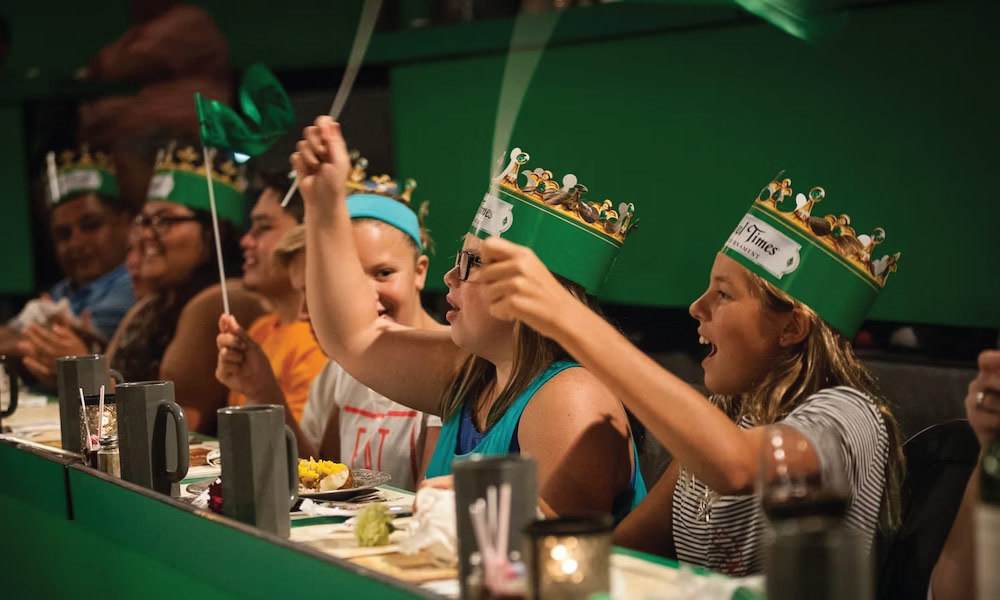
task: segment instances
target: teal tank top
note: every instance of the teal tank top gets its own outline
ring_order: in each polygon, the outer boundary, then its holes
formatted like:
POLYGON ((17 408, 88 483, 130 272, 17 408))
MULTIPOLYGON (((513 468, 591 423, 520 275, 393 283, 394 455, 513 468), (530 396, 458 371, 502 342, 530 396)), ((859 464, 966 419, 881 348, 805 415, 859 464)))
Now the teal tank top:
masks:
MULTIPOLYGON (((518 397, 495 425, 482 435, 482 439, 468 452, 459 454, 459 439, 465 406, 458 410, 444 423, 426 473, 427 478, 452 474, 452 463, 456 458, 460 458, 473 454, 496 455, 507 455, 519 446, 515 438, 522 413, 535 393, 554 376, 566 369, 581 366, 574 361, 556 361, 536 377, 518 397)), ((613 514, 616 523, 621 521, 645 496, 647 492, 639 467, 638 454, 633 438, 630 442, 632 448, 634 464, 629 487, 613 501, 613 514)))

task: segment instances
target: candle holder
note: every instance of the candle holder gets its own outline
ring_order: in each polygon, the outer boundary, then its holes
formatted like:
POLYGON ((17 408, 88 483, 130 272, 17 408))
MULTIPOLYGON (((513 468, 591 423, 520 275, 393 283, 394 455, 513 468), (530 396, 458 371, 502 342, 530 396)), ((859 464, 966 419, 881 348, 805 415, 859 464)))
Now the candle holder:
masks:
POLYGON ((590 515, 535 521, 524 528, 524 546, 528 577, 529 599, 555 600, 607 597, 610 591, 610 557, 612 545, 613 520, 610 515, 590 515))

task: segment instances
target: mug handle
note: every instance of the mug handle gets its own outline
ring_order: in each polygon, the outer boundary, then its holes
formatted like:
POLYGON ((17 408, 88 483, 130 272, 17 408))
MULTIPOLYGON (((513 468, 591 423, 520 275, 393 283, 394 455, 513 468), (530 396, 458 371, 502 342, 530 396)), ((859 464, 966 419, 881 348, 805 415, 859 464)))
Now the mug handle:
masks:
POLYGON ((286 423, 285 427, 286 447, 287 452, 290 501, 289 506, 291 510, 298 498, 298 485, 299 481, 298 472, 298 467, 297 440, 293 431, 286 423))
POLYGON ((177 469, 173 472, 165 472, 166 479, 173 483, 178 483, 186 476, 189 466, 188 427, 183 410, 176 403, 165 400, 160 400, 157 410, 157 420, 161 414, 169 413, 175 424, 177 451, 177 469))
POLYGON ((0 362, 3 366, 3 370, 7 373, 10 383, 10 398, 8 408, 4 411, 0 411, 0 418, 6 418, 12 415, 17 407, 18 387, 17 372, 11 368, 12 364, 8 358, 4 355, 0 355, 0 362))

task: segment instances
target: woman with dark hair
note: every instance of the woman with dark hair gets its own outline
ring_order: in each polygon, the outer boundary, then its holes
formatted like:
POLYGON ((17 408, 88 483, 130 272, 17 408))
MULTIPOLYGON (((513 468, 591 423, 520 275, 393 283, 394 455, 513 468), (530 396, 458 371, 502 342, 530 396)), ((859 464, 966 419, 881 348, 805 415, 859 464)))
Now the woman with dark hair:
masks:
MULTIPOLYGON (((141 276, 152 292, 126 316, 108 348, 110 365, 121 372, 126 381, 169 380, 174 382, 177 402, 184 407, 191 430, 214 433, 216 409, 225 406, 228 390, 214 378, 216 322, 223 309, 213 234, 204 166, 200 153, 191 147, 176 149, 172 147, 161 153, 149 190, 148 200, 135 221, 141 258, 141 276)), ((227 277, 239 277, 242 257, 239 247, 237 225, 243 218, 242 183, 232 162, 215 157, 212 167, 213 188, 218 209, 220 238, 227 277)), ((227 283, 231 313, 242 322, 250 322, 265 312, 259 297, 243 289, 238 279, 230 279, 227 283)))

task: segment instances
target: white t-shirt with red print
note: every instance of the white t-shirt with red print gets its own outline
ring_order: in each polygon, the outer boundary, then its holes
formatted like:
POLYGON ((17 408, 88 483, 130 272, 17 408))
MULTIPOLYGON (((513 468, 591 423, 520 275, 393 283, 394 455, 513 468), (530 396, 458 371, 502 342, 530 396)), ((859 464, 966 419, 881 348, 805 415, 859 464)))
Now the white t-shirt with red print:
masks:
POLYGON ((329 361, 312 382, 301 422, 302 429, 315 445, 320 446, 331 411, 335 406, 339 411, 340 451, 339 461, 349 465, 353 469, 371 469, 389 473, 392 477, 390 485, 413 491, 418 476, 428 427, 441 427, 441 418, 408 408, 381 395, 360 383, 333 361, 329 361))

